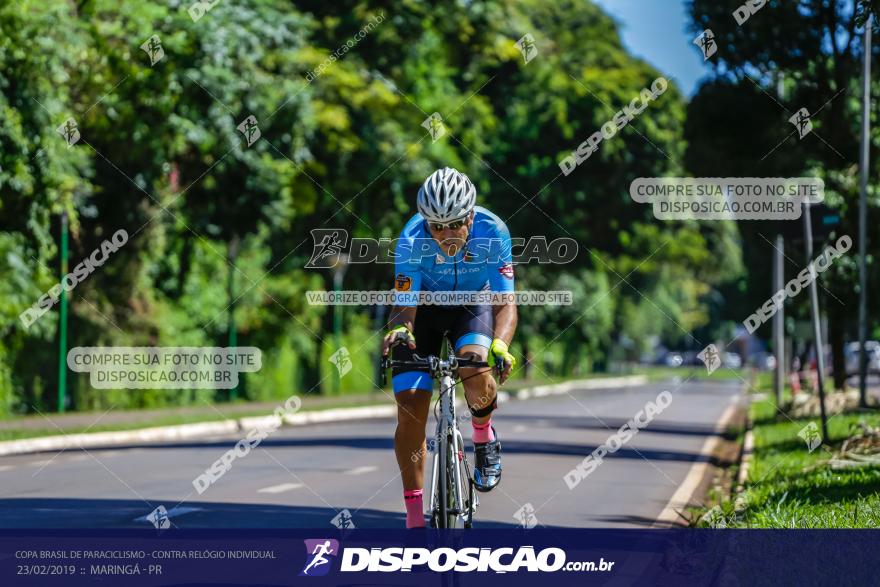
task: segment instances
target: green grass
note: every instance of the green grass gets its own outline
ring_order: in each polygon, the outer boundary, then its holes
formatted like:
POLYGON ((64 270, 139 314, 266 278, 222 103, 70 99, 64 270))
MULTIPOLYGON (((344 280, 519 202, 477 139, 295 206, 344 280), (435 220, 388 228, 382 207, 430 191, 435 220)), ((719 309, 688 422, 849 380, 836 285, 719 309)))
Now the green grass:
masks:
POLYGON ((774 371, 757 371, 754 375, 750 389, 751 392, 759 392, 772 393, 773 391, 774 371))
POLYGON ((644 375, 648 377, 649 381, 654 382, 680 377, 681 379, 729 381, 730 380, 749 380, 749 375, 747 371, 742 369, 736 370, 728 368, 720 368, 708 375, 706 368, 699 366, 667 367, 663 366, 639 366, 634 368, 632 374, 637 375, 644 375))
POLYGON ((719 505, 727 526, 761 528, 875 528, 880 526, 880 466, 835 472, 825 463, 847 438, 857 431, 856 425, 861 422, 873 426, 880 426, 880 413, 846 413, 829 418, 829 444, 809 452, 806 442, 797 434, 812 422, 820 426, 818 419, 805 418, 792 420, 778 413, 771 398, 752 404, 754 450, 742 503, 738 512, 734 503, 729 502, 719 505))
MULTIPOLYGON (((772 371, 756 371, 755 376, 750 389, 751 392, 755 392, 774 393, 774 385, 775 373, 772 371)), ((831 393, 834 389, 833 378, 825 377, 825 389, 826 393, 831 393)), ((790 399, 790 380, 786 376, 785 383, 784 399, 790 399)), ((808 384, 803 391, 805 393, 811 393, 808 384)))

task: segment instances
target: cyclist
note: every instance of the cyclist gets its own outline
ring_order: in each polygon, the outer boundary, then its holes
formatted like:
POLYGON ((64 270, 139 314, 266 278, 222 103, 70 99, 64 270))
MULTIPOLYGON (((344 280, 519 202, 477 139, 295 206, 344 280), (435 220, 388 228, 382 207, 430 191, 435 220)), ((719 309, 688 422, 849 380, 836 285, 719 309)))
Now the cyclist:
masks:
MULTIPOLYGON (((508 378, 516 360, 508 349, 517 325, 517 307, 511 298, 494 305, 420 305, 412 298, 422 292, 482 292, 509 293, 514 291, 514 277, 509 230, 494 213, 476 205, 476 189, 466 175, 448 166, 431 174, 420 188, 417 199, 418 212, 403 228, 395 250, 395 288, 398 294, 407 293, 409 300, 399 300, 392 311, 382 349, 384 356, 392 349, 394 360, 413 360, 413 356, 439 355, 444 335, 450 340, 457 356, 501 366, 500 384, 508 378)), ((425 526, 422 495, 424 478, 425 434, 433 382, 427 372, 394 370, 392 381, 398 408, 398 423, 395 435, 395 451, 403 483, 407 528, 425 526)), ((477 491, 488 492, 498 484, 501 474, 501 445, 491 421, 491 414, 497 407, 496 383, 490 369, 461 368, 460 373, 471 415, 475 456, 474 482, 477 491)))

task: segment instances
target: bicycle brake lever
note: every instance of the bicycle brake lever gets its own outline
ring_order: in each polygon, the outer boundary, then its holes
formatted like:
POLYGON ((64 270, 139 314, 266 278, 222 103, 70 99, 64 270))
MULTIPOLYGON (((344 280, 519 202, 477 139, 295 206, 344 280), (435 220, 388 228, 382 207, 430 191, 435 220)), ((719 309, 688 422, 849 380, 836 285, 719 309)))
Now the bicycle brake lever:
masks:
POLYGON ((503 361, 496 360, 495 365, 493 369, 499 381, 503 373, 505 364, 507 364, 503 361))

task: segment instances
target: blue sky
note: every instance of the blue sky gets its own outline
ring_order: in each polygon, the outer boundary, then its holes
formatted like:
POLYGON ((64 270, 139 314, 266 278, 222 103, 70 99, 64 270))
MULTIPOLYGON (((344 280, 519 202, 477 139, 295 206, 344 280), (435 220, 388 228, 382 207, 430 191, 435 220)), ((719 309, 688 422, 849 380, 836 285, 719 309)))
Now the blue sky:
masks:
POLYGON ((692 44, 693 36, 685 31, 689 22, 686 16, 684 0, 593 0, 619 22, 623 41, 630 53, 644 59, 668 77, 672 76, 685 94, 690 97, 695 93, 699 81, 709 70, 703 63, 702 57, 697 47, 692 44))

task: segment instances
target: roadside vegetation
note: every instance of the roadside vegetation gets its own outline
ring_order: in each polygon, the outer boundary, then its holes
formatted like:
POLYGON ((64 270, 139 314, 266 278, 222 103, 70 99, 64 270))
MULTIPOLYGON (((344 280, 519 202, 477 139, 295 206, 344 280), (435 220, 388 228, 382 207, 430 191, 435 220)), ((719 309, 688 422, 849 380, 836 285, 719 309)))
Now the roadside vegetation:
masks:
MULTIPOLYGON (((742 491, 701 512, 697 525, 719 528, 880 528, 880 415, 874 410, 852 410, 829 414, 829 438, 827 444, 821 443, 818 434, 820 423, 817 417, 806 417, 791 409, 790 396, 786 396, 787 407, 782 412, 776 408, 775 400, 769 395, 751 403, 750 416, 753 426, 753 451, 742 491)), ((758 388, 764 393, 770 390, 769 383, 758 388)))

